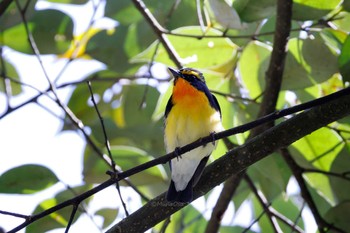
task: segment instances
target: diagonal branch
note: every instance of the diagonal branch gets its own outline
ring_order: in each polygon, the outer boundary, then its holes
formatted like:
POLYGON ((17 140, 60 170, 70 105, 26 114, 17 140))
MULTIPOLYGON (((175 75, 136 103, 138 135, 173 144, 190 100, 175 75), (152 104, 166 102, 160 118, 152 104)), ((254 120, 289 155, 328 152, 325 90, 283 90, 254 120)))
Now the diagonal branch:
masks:
MULTIPOLYGON (((279 0, 277 3, 277 18, 276 20, 273 49, 268 69, 266 75, 266 84, 265 93, 260 108, 258 117, 267 115, 275 111, 277 101, 281 86, 284 67, 284 62, 287 54, 286 49, 291 27, 292 0, 279 0)), ((225 184, 218 201, 214 209, 206 230, 208 232, 217 232, 220 225, 217 216, 219 213, 223 214, 224 212, 223 207, 228 205, 232 198, 227 198, 228 195, 233 196, 235 190, 244 175, 245 171, 242 172, 242 173, 236 176, 232 176, 225 184)), ((254 137, 275 124, 271 121, 269 125, 263 125, 252 130, 248 140, 254 137)), ((272 226, 276 225, 274 219, 270 218, 272 226)), ((275 231, 277 231, 277 224, 275 231)))
POLYGON ((244 178, 248 185, 255 195, 258 200, 264 211, 267 215, 273 229, 275 233, 281 232, 283 232, 282 231, 275 217, 272 213, 270 209, 270 203, 268 203, 267 199, 260 193, 259 192, 251 178, 246 174, 245 173, 244 178))
POLYGON ((294 160, 288 149, 285 148, 280 150, 282 154, 284 159, 292 171, 296 179, 301 191, 301 194, 303 198, 308 205, 313 215, 318 226, 318 228, 319 232, 324 233, 328 232, 331 228, 332 232, 345 233, 344 231, 329 223, 324 220, 318 210, 317 206, 312 197, 311 194, 308 189, 305 181, 302 175, 303 171, 304 171, 294 160))
MULTIPOLYGON (((234 174, 237 174, 251 165, 275 151, 284 148, 297 140, 326 125, 350 114, 350 97, 344 96, 335 100, 299 114, 267 130, 261 134, 253 138, 243 145, 226 153, 226 155, 215 161, 206 168, 200 180, 194 190, 194 197, 195 199, 205 194, 213 188, 227 179, 234 174)), ((172 214, 185 206, 165 201, 165 192, 146 204, 141 208, 108 230, 107 233, 126 232, 143 232, 149 229, 172 214)))
MULTIPOLYGON (((246 144, 229 151, 226 155, 218 160, 207 168, 195 190, 195 197, 197 198, 202 195, 234 174, 237 174, 251 165, 274 151, 287 146, 297 140, 319 128, 350 114, 350 88, 345 89, 324 97, 302 104, 270 114, 255 121, 218 133, 203 138, 178 149, 177 153, 173 152, 132 168, 126 171, 119 173, 117 179, 119 181, 160 164, 164 164, 174 158, 198 147, 212 142, 235 134, 244 132, 267 122, 313 107, 313 108, 297 115, 274 127, 260 135, 250 140, 246 144), (203 180, 208 180, 204 185, 203 180)), ((8 232, 13 233, 25 227, 31 223, 48 215, 54 212, 88 198, 115 183, 115 178, 111 178, 106 181, 86 192, 80 195, 61 203, 33 216, 28 220, 8 232)), ((172 203, 164 202, 164 194, 149 202, 142 208, 138 211, 144 212, 144 208, 150 208, 151 212, 143 213, 142 219, 147 217, 153 219, 145 228, 153 227, 150 224, 161 221, 182 207, 172 203), (155 212, 159 212, 160 216, 153 216, 155 212)), ((141 213, 136 213, 127 218, 133 221, 141 213)), ((124 225, 128 223, 123 221, 124 225)))
POLYGON ((176 51, 172 46, 165 33, 166 31, 159 23, 150 12, 142 0, 132 0, 135 6, 143 16, 149 24, 155 33, 167 52, 169 56, 178 68, 181 68, 182 66, 180 61, 180 57, 178 55, 176 51))

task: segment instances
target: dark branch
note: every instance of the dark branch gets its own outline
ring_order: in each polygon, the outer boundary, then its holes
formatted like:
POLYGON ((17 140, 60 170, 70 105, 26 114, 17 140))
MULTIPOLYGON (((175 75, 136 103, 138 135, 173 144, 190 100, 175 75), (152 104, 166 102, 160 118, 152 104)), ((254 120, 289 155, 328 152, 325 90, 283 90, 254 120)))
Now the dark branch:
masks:
MULTIPOLYGON (((274 127, 253 138, 243 145, 230 151, 225 155, 208 166, 205 170, 201 179, 198 183, 194 190, 194 197, 195 199, 205 194, 234 174, 237 174, 251 165, 275 151, 284 148, 299 139, 324 126, 332 122, 342 118, 350 114, 350 99, 347 95, 335 100, 299 114, 290 119, 285 121, 274 127)), ((168 217, 175 212, 184 207, 184 205, 179 205, 175 203, 165 202, 165 192, 149 202, 141 208, 111 228, 107 233, 124 232, 142 232, 147 230, 168 217)), ((180 149, 184 152, 186 146, 180 149)), ((210 137, 207 143, 211 142, 210 137)))
POLYGON ((250 188, 255 195, 264 211, 267 215, 272 227, 275 233, 280 232, 281 232, 281 230, 275 217, 271 212, 269 206, 270 208, 270 203, 268 203, 267 199, 261 194, 259 192, 255 186, 253 181, 251 179, 246 173, 244 177, 244 178, 250 188))
POLYGON ((305 201, 308 205, 313 215, 318 226, 318 228, 319 232, 324 233, 328 232, 332 228, 332 232, 345 233, 344 231, 330 224, 324 220, 319 212, 316 204, 313 199, 302 176, 303 170, 294 160, 292 156, 288 150, 284 148, 281 151, 282 154, 284 159, 290 168, 294 175, 299 186, 301 191, 301 195, 305 201))
MULTIPOLYGON (((152 167, 161 164, 165 164, 170 160, 178 156, 205 144, 212 143, 213 139, 218 140, 238 133, 242 133, 269 121, 273 120, 313 107, 312 109, 303 112, 288 120, 278 125, 250 140, 246 144, 228 152, 225 156, 219 159, 208 167, 197 187, 194 191, 196 198, 203 195, 217 185, 221 183, 232 175, 238 173, 269 154, 274 151, 287 146, 297 140, 319 128, 350 114, 350 87, 329 95, 288 109, 281 110, 252 122, 218 133, 203 138, 178 149, 178 153, 173 152, 130 169, 124 172, 118 174, 117 180, 119 181, 152 167), (211 181, 203 184, 203 180, 211 181)), ((130 224, 128 219, 132 222, 140 213, 143 217, 153 219, 148 224, 152 224, 156 221, 160 221, 173 213, 183 207, 170 203, 164 202, 164 193, 146 204, 146 205, 121 223, 124 226, 130 224), (150 212, 144 212, 146 208, 150 208, 150 212)), ((33 216, 28 220, 8 232, 13 233, 25 227, 31 223, 61 209, 86 199, 115 183, 115 179, 111 178, 105 182, 86 192, 33 216)), ((154 225, 144 225, 146 228, 154 225)), ((118 228, 118 225, 112 228, 118 228)))
POLYGON ((143 16, 149 24, 155 33, 167 52, 172 61, 175 63, 178 68, 181 68, 181 63, 176 51, 172 46, 170 42, 167 38, 165 34, 166 30, 161 26, 151 13, 142 0, 134 0, 131 2, 133 2, 135 6, 143 16))

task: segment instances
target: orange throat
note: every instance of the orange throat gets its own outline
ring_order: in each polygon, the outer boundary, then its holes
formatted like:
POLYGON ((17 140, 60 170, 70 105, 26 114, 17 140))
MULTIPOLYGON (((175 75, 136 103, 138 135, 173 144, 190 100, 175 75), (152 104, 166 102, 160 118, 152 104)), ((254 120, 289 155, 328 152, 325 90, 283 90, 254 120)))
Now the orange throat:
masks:
POLYGON ((173 88, 173 103, 175 104, 179 103, 187 105, 200 105, 205 103, 208 102, 207 98, 203 92, 198 90, 185 80, 181 78, 179 78, 176 82, 173 88))

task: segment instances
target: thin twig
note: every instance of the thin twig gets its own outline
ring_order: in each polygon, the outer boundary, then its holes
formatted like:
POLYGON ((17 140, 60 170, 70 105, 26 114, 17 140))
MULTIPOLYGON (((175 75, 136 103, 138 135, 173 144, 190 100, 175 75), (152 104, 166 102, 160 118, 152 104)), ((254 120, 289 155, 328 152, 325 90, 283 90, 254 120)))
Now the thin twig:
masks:
POLYGON ((0 210, 0 214, 7 215, 19 218, 22 218, 27 220, 31 217, 29 215, 25 215, 12 212, 11 212, 0 210))
POLYGON ((313 199, 308 189, 305 181, 302 175, 303 171, 303 170, 294 160, 288 149, 281 149, 281 153, 282 153, 284 159, 290 168, 293 173, 300 188, 301 194, 303 198, 308 205, 313 215, 318 226, 318 230, 322 233, 328 232, 331 228, 332 232, 346 233, 344 231, 329 223, 324 220, 319 211, 316 204, 313 199))
POLYGON ((101 125, 102 130, 104 135, 105 146, 107 150, 111 165, 113 172, 112 178, 114 178, 117 191, 126 215, 127 216, 129 216, 126 205, 124 201, 121 193, 120 190, 119 182, 116 179, 119 173, 116 168, 116 165, 111 152, 110 145, 106 130, 104 123, 103 117, 101 115, 96 103, 92 89, 90 80, 87 82, 91 97, 91 100, 94 106, 96 112, 99 118, 101 125))
POLYGON ((182 67, 180 60, 181 60, 176 51, 172 46, 165 34, 166 30, 162 27, 150 12, 142 0, 132 0, 135 6, 143 16, 149 24, 155 33, 167 52, 169 56, 179 69, 180 68, 182 67))
POLYGON ((72 210, 69 221, 65 230, 65 233, 68 233, 71 226, 73 222, 75 216, 78 209, 79 203, 75 203, 77 204, 74 204, 72 210))
MULTIPOLYGON (((306 108, 317 107, 309 111, 307 111, 285 121, 284 126, 275 126, 285 133, 285 127, 291 126, 286 123, 290 122, 295 127, 298 122, 304 123, 299 118, 304 117, 309 120, 307 126, 310 126, 310 120, 314 120, 314 116, 319 120, 323 117, 329 116, 332 111, 332 119, 327 118, 321 121, 322 125, 326 125, 326 119, 334 121, 347 114, 350 110, 344 101, 349 101, 348 95, 350 95, 350 87, 329 95, 300 105, 298 105, 280 112, 274 113, 250 123, 240 126, 218 133, 209 135, 199 140, 182 147, 178 149, 177 153, 172 152, 160 157, 137 166, 118 174, 118 180, 124 179, 154 166, 166 163, 172 159, 189 151, 201 146, 212 142, 235 134, 244 132, 269 121, 275 120, 288 114, 292 114, 298 111, 305 110, 306 108), (342 101, 335 106, 338 112, 334 112, 334 109, 328 106, 335 103, 335 100, 339 101, 340 97, 342 101), (315 114, 315 111, 322 111, 322 115, 315 114)), ((277 133, 273 131, 269 130, 260 135, 258 139, 249 141, 243 146, 237 148, 231 151, 225 156, 218 160, 226 158, 234 159, 236 165, 243 169, 252 161, 247 161, 245 165, 241 156, 247 156, 247 150, 248 146, 254 147, 254 155, 258 156, 261 154, 267 155, 271 152, 266 149, 260 151, 256 149, 254 142, 259 142, 259 138, 265 142, 264 147, 266 147, 266 142, 263 138, 264 134, 283 138, 279 143, 284 146, 302 137, 310 131, 299 131, 294 136, 289 134, 289 137, 281 137, 281 132, 277 133), (243 153, 238 153, 232 156, 232 153, 239 151, 243 153)), ((80 195, 61 203, 38 214, 32 216, 26 221, 7 233, 13 233, 25 227, 31 223, 65 207, 72 205, 80 200, 84 200, 88 198, 113 184, 115 180, 111 178, 106 181, 86 192, 80 195)), ((153 207, 162 210, 155 204, 164 198, 161 196, 148 203, 144 208, 148 208, 153 207)), ((168 204, 163 207, 167 207, 177 209, 185 206, 174 205, 168 204)), ((279 144, 275 140, 269 150, 276 149, 279 144)), ((214 164, 207 166, 212 168, 216 168, 214 164)), ((227 165, 226 160, 221 162, 227 165)), ((304 130, 309 128, 303 126, 304 130)), ((204 179, 207 171, 203 175, 204 179)), ((147 212, 148 216, 152 212, 147 212)), ((250 160, 252 155, 249 155, 250 160)), ((221 175, 220 179, 224 178, 221 175)), ((197 187, 201 184, 199 183, 197 187)))
POLYGON ((252 191, 255 195, 264 211, 267 215, 272 227, 274 231, 275 232, 279 233, 280 232, 282 233, 282 231, 275 217, 271 212, 269 208, 271 204, 269 203, 268 202, 266 198, 258 191, 253 182, 247 174, 245 174, 244 177, 245 180, 252 191))

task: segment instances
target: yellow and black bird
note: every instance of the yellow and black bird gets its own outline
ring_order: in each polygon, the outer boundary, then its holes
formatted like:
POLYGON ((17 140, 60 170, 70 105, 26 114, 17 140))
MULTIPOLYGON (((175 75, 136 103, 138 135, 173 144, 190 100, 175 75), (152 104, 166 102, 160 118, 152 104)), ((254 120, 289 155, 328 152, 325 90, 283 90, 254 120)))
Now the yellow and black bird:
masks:
MULTIPOLYGON (((221 111, 216 97, 209 91, 202 73, 197 70, 190 68, 183 68, 178 71, 168 68, 174 77, 174 84, 172 94, 167 104, 165 112, 165 146, 168 153, 208 135, 222 130, 221 117, 221 111)), ((167 200, 187 203, 193 201, 193 187, 198 181, 202 173, 210 155, 215 147, 215 143, 209 143, 205 145, 192 150, 170 161, 171 175, 171 183, 167 195, 167 200)))

